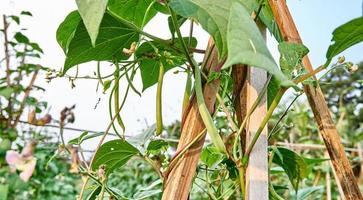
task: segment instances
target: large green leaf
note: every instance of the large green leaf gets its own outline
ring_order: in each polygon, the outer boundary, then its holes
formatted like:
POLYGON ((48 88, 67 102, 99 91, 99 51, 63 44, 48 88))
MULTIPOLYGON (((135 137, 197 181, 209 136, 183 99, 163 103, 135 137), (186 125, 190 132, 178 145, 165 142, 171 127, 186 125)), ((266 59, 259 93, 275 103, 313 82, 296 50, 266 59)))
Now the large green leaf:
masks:
POLYGON ((279 28, 277 24, 274 19, 273 13, 269 4, 267 1, 247 0, 240 0, 241 3, 245 6, 251 16, 253 12, 257 13, 259 9, 260 11, 258 15, 259 18, 268 29, 274 36, 277 41, 279 42, 283 41, 279 28), (261 5, 261 10, 260 8, 260 7, 261 5))
POLYGON ((302 157, 293 151, 290 150, 282 147, 275 148, 277 152, 273 158, 273 162, 283 168, 285 172, 288 176, 291 183, 295 190, 299 189, 298 188, 299 182, 308 175, 308 167, 303 157, 302 157))
POLYGON ((279 69, 269 51, 268 50, 264 40, 257 26, 251 18, 250 13, 239 1, 233 0, 227 0, 222 3, 218 0, 171 0, 170 5, 178 14, 184 17, 191 17, 196 19, 208 33, 212 35, 218 49, 220 59, 228 54, 227 60, 223 67, 224 68, 230 67, 234 64, 245 64, 264 69, 272 74, 285 86, 290 86, 294 84, 287 79, 279 69))
MULTIPOLYGON (((109 12, 111 12, 115 15, 128 21, 139 27, 141 27, 143 22, 146 11, 151 3, 154 1, 152 0, 109 0, 108 7, 109 12)), ((155 7, 151 7, 145 19, 144 25, 149 21, 155 16, 157 12, 154 8, 155 7)))
POLYGON ((223 67, 229 67, 235 64, 246 64, 266 70, 272 74, 280 81, 283 86, 289 86, 293 84, 286 77, 279 69, 270 53, 260 32, 258 28, 254 22, 251 18, 245 7, 238 3, 233 3, 230 10, 227 34, 228 52, 228 57, 226 62, 223 67))
POLYGON ((359 17, 348 22, 335 29, 333 33, 333 37, 332 40, 334 43, 329 46, 328 50, 326 55, 327 61, 324 65, 329 65, 333 57, 337 55, 345 50, 350 47, 363 41, 363 17, 359 17))
POLYGON ((113 140, 105 143, 100 147, 96 153, 93 164, 91 166, 93 170, 97 170, 101 165, 105 165, 106 174, 110 173, 114 170, 121 167, 122 166, 133 156, 139 153, 139 152, 136 148, 126 141, 124 140, 116 139, 118 140, 113 140))
POLYGON ((78 7, 78 10, 82 18, 84 24, 86 28, 91 39, 92 44, 93 46, 95 45, 99 30, 100 25, 105 12, 108 1, 109 0, 76 0, 76 3, 78 7))
POLYGON ((170 7, 180 15, 187 18, 189 17, 194 18, 198 21, 207 32, 212 35, 216 44, 219 53, 219 57, 224 57, 227 53, 227 27, 229 14, 231 5, 233 0, 224 0, 222 4, 220 0, 170 0, 170 7))
POLYGON ((67 16, 64 21, 60 24, 57 30, 56 37, 57 41, 62 48, 65 53, 67 53, 69 44, 73 38, 75 33, 78 26, 81 21, 81 18, 78 11, 74 11, 67 15, 67 16))
POLYGON ((57 40, 65 50, 66 54, 66 58, 63 72, 65 73, 67 70, 76 65, 94 60, 95 61, 99 61, 110 60, 116 56, 120 59, 118 60, 127 59, 127 56, 122 53, 122 48, 129 48, 132 42, 138 41, 138 34, 127 27, 108 14, 106 12, 101 23, 99 33, 94 47, 92 46, 90 38, 83 23, 79 23, 77 27, 75 27, 74 18, 67 17, 66 20, 71 20, 73 27, 71 28, 64 25, 69 23, 69 21, 64 21, 57 31, 57 34, 61 40, 57 40), (74 32, 74 27, 77 30, 74 32))
MULTIPOLYGON (((165 73, 169 70, 177 66, 179 66, 185 63, 185 57, 183 53, 166 45, 156 42, 152 41, 150 42, 146 42, 141 45, 136 52, 136 57, 141 58, 140 65, 141 76, 143 84, 143 92, 148 88, 157 83, 159 75, 160 62, 164 63, 163 64, 165 73)), ((180 41, 177 37, 175 40, 174 47, 181 50, 181 45, 180 41)), ((194 37, 191 40, 191 47, 196 47, 197 41, 194 37)), ((189 38, 184 38, 185 42, 188 42, 189 38)))

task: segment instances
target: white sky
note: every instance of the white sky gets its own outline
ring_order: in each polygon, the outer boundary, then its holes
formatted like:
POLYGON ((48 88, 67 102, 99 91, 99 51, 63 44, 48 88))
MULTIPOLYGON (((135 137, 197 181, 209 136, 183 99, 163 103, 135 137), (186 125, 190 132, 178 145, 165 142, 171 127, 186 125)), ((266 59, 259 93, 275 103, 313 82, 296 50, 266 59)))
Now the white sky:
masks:
MULTIPOLYGON (((301 1, 289 0, 291 10, 306 46, 310 49, 310 55, 313 65, 317 66, 325 62, 325 53, 330 43, 331 33, 336 27, 362 14, 362 0, 351 0, 347 1, 341 0, 328 1, 320 0, 305 0, 301 1)), ((76 9, 75 1, 69 0, 0 0, 0 14, 19 14, 23 9, 33 13, 33 18, 23 17, 22 26, 29 29, 25 33, 31 41, 39 43, 45 53, 40 63, 44 66, 59 70, 62 66, 64 61, 64 55, 55 38, 55 34, 58 26, 69 12, 76 9)), ((43 76, 38 80, 38 84, 44 86, 47 92, 39 98, 48 102, 52 107, 51 114, 58 119, 60 110, 65 106, 76 104, 76 122, 69 126, 94 130, 104 130, 109 123, 108 104, 108 94, 104 95, 101 90, 96 94, 96 80, 79 80, 75 82, 77 88, 71 89, 69 82, 64 78, 53 80, 50 84, 46 84, 43 76), (101 100, 96 110, 93 109, 99 97, 101 100)), ((136 134, 146 126, 146 121, 149 126, 155 122, 155 94, 156 88, 152 87, 144 92, 142 98, 131 92, 122 113, 128 135, 136 134)), ((168 72, 164 80, 163 93, 163 118, 166 125, 180 118, 182 97, 184 88, 184 76, 168 72)), ((166 17, 158 16, 147 25, 146 31, 164 38, 169 38, 166 17)), ((363 60, 363 45, 361 44, 344 53, 347 59, 356 62, 363 60)), ((198 48, 205 48, 208 36, 201 28, 196 28, 195 33, 198 37, 198 48)), ((80 75, 92 75, 95 68, 95 63, 88 63, 80 66, 80 75)), ((278 57, 275 42, 269 41, 269 46, 274 57, 278 57)), ((68 131, 66 138, 75 138, 76 133, 68 131)), ((141 84, 135 84, 141 92, 141 84)), ((107 72, 107 63, 104 67, 107 72)), ((184 32, 188 27, 184 26, 184 32)), ((2 45, 0 51, 4 51, 2 45)), ((69 74, 75 73, 70 70, 69 74)), ((135 80, 140 83, 140 79, 135 80)))

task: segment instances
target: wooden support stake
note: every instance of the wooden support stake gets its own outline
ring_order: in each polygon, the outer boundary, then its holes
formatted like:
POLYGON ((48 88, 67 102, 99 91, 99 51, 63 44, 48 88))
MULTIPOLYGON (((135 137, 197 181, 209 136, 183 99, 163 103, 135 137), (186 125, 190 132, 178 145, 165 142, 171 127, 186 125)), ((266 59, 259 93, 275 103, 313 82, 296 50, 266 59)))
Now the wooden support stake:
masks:
MULTIPOLYGON (((245 179, 246 185, 244 197, 248 200, 268 200, 268 159, 267 150, 268 146, 267 137, 267 127, 265 127, 249 156, 249 163, 246 172, 245 179)), ((233 69, 233 76, 235 85, 234 92, 234 96, 236 97, 235 106, 239 126, 241 124, 247 113, 257 98, 267 80, 267 72, 258 68, 241 65, 236 65, 233 69)), ((260 124, 267 112, 267 108, 266 95, 250 117, 247 122, 245 130, 242 136, 245 140, 242 139, 242 147, 246 148, 252 139, 260 124)), ((265 26, 258 24, 263 35, 265 36, 265 26)))
MULTIPOLYGON (((331 117, 329 109, 324 98, 323 94, 319 85, 315 87, 311 85, 304 85, 304 89, 308 99, 311 108, 314 114, 317 123, 319 127, 319 131, 324 141, 332 163, 345 195, 346 199, 351 200, 361 200, 363 199, 351 168, 348 158, 347 158, 338 132, 331 117)), ((285 0, 268 0, 272 10, 276 21, 283 37, 285 41, 297 43, 303 43, 286 4, 285 0)), ((303 59, 303 65, 309 72, 313 71, 309 58, 306 55, 303 59)))
MULTIPOLYGON (((205 138, 205 134, 200 140, 190 147, 178 161, 175 166, 165 178, 165 186, 162 198, 164 200, 184 200, 188 199, 189 192, 191 187, 205 138)), ((177 152, 181 151, 186 146, 196 137, 198 136, 205 126, 200 116, 197 103, 196 98, 192 97, 188 107, 185 112, 183 117, 181 135, 178 145, 177 152)), ((214 112, 215 101, 219 86, 220 80, 214 80, 204 86, 204 96, 206 105, 211 113, 214 112)), ((218 54, 213 42, 210 40, 206 53, 207 56, 209 51, 212 51, 211 55, 207 62, 206 67, 212 70, 219 66, 218 63, 218 54)))

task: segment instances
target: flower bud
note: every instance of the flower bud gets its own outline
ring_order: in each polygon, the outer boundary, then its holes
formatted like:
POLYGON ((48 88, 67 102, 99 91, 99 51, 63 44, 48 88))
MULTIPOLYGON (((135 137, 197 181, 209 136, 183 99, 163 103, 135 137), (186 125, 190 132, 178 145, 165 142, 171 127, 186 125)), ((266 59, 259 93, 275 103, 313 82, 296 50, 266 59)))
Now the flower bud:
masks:
POLYGON ((343 64, 345 62, 345 58, 346 57, 342 56, 338 58, 338 62, 339 64, 343 64))
POLYGON ((352 73, 356 72, 359 68, 358 65, 355 64, 353 65, 347 69, 350 71, 348 72, 352 73))

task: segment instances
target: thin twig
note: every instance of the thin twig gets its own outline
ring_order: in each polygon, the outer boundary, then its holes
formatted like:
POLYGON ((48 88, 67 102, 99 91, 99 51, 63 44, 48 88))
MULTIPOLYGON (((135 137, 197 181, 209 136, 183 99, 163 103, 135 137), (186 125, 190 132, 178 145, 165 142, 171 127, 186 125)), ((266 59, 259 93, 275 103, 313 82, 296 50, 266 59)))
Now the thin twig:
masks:
POLYGON ((18 114, 12 126, 12 127, 16 127, 16 126, 19 121, 24 109, 26 102, 26 101, 29 96, 31 90, 33 86, 39 71, 39 67, 40 69, 39 65, 36 70, 35 70, 30 82, 28 86, 25 91, 23 99, 21 102, 18 114))

